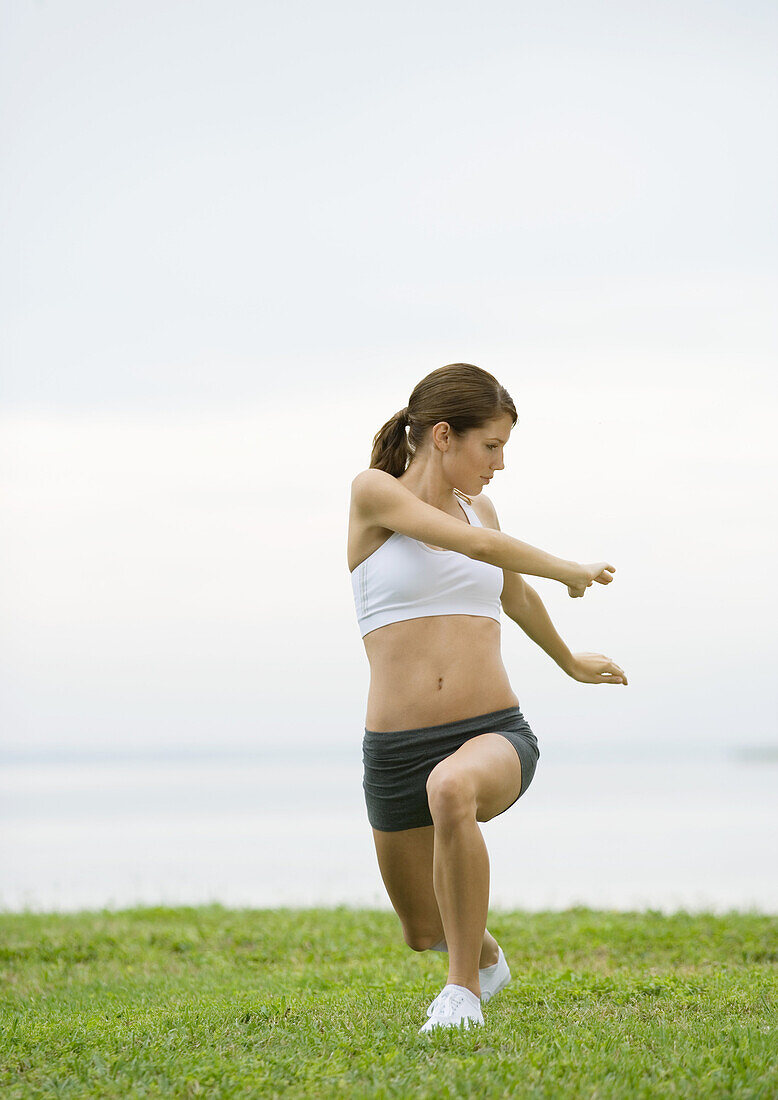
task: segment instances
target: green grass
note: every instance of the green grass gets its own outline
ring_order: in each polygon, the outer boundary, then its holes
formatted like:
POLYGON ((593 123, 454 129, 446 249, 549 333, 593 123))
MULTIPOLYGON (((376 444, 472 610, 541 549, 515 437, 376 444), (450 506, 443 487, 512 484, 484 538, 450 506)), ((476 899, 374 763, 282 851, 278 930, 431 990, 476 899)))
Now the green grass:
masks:
POLYGON ((778 1097, 778 918, 754 913, 705 914, 596 911, 584 908, 537 913, 491 911, 488 927, 504 948, 514 979, 484 1010, 485 1028, 418 1034, 429 1002, 445 983, 447 955, 435 952, 415 953, 406 948, 394 913, 350 908, 237 910, 211 905, 197 908, 152 908, 67 914, 0 914, 1 1029, 0 1094, 6 1100, 37 1097, 547 1097, 551 1098, 778 1097))

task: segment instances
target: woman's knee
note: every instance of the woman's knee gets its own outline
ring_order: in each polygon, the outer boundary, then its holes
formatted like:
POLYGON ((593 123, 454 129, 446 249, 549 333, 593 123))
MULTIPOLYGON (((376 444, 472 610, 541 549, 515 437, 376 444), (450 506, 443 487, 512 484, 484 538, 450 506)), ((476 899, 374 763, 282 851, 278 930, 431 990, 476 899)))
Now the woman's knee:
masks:
POLYGON ((431 815, 435 824, 450 823, 461 819, 475 816, 476 806, 475 790, 472 783, 463 769, 442 766, 447 762, 443 761, 430 771, 426 786, 427 798, 431 815))
POLYGON ((428 929, 416 928, 407 925, 403 925, 403 933, 406 944, 412 950, 418 952, 426 951, 439 945, 442 941, 445 935, 441 923, 440 927, 432 931, 428 929))

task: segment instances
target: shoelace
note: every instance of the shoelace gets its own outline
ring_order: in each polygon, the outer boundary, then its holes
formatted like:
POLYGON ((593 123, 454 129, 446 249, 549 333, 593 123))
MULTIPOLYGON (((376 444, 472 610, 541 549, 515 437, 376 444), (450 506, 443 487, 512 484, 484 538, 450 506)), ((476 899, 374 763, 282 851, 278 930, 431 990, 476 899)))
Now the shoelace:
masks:
POLYGON ((434 1000, 427 1010, 428 1017, 434 1013, 441 1016, 452 1016, 461 1006, 464 1000, 464 995, 456 991, 444 989, 434 1000))
MULTIPOLYGON (((441 994, 439 994, 433 1001, 430 1005, 427 1010, 427 1016, 430 1017, 436 1009, 436 1007, 441 996, 441 994)), ((497 963, 491 965, 491 967, 488 968, 491 972, 497 964, 497 963)), ((499 956, 498 958, 498 964, 499 962, 499 956)))
MULTIPOLYGON (((432 1016, 433 1012, 437 1011, 443 997, 443 991, 436 996, 426 1011, 428 1017, 432 1016)), ((443 1012, 452 1011, 460 1005, 463 998, 462 994, 455 993, 452 989, 446 992, 446 1000, 449 1000, 453 995, 459 998, 458 1003, 447 1010, 443 1001, 443 1012)))

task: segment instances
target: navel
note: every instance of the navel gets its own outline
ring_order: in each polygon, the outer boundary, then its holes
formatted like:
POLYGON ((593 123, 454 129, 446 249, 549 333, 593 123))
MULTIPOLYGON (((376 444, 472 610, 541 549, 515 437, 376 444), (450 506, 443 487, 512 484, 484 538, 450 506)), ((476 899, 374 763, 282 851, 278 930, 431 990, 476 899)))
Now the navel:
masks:
POLYGON ((443 689, 442 688, 443 682, 443 678, 439 676, 438 685, 439 690, 443 689))

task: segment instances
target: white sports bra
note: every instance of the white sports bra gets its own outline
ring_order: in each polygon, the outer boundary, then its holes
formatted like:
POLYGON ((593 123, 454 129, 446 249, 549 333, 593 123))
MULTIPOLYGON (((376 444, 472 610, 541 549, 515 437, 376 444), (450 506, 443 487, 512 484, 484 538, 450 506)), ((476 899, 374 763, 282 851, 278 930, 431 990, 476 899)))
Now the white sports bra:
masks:
MULTIPOLYGON (((352 571, 351 579, 359 628, 362 636, 385 625, 414 618, 458 614, 488 617, 500 622, 500 599, 504 579, 502 569, 452 550, 435 550, 418 540, 394 531, 387 540, 352 571)), ((471 525, 483 526, 471 505, 457 498, 471 525)))

